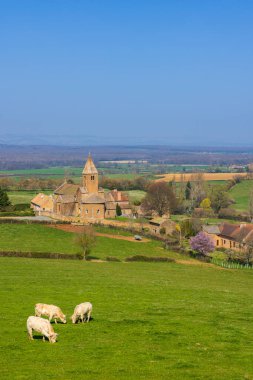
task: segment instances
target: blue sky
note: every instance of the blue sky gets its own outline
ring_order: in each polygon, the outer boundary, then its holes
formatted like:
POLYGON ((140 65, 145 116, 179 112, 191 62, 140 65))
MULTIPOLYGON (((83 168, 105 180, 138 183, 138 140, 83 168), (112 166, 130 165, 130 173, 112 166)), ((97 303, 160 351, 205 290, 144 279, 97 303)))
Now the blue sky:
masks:
POLYGON ((79 144, 128 144, 151 143, 189 145, 253 145, 253 1, 241 0, 165 0, 116 0, 0 0, 0 141, 20 140, 38 142, 55 142, 79 144))

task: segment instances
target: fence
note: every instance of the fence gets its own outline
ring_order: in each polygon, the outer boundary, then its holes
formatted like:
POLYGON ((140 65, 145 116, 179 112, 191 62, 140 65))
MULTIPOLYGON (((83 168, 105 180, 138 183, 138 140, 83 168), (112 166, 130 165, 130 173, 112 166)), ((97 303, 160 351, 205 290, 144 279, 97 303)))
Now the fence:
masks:
POLYGON ((211 263, 212 263, 221 267, 229 269, 253 269, 253 266, 248 264, 242 264, 235 262, 223 261, 215 259, 211 259, 211 263))

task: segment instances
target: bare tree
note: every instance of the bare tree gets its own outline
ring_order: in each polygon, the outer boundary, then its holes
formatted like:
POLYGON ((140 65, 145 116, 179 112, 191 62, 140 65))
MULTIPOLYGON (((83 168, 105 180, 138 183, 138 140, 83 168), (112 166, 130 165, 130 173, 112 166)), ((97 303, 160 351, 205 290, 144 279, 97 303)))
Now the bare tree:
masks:
POLYGON ((155 182, 151 184, 148 188, 147 194, 142 203, 143 209, 147 212, 156 212, 160 217, 170 212, 173 212, 176 206, 177 201, 172 186, 167 183, 163 181, 158 181, 160 182, 155 182))
POLYGON ((95 245, 96 243, 96 239, 95 232, 92 226, 90 224, 89 226, 85 226, 82 232, 77 234, 75 240, 76 244, 81 248, 81 252, 83 260, 86 260, 92 249, 95 245))
POLYGON ((204 177, 203 173, 196 173, 191 176, 191 199, 194 207, 199 206, 200 202, 206 197, 205 184, 204 177))

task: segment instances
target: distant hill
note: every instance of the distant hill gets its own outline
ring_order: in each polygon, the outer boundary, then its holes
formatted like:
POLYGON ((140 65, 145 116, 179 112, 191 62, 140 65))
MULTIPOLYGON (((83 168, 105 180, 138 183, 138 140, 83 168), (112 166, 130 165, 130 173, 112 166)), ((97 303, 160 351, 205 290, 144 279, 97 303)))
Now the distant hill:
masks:
POLYGON ((14 145, 0 144, 0 170, 40 168, 45 168, 51 166, 82 166, 85 159, 91 151, 95 161, 145 160, 151 163, 170 164, 179 164, 230 165, 232 164, 243 165, 253 162, 253 148, 227 148, 164 146, 160 145, 112 146, 85 145, 87 146, 64 146, 42 145, 14 145))

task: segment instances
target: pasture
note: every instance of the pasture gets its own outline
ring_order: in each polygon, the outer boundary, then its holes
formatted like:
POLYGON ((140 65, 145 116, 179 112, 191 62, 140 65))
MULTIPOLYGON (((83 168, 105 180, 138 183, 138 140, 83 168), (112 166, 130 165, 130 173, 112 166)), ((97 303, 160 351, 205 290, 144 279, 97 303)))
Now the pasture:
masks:
POLYGON ((230 207, 232 207, 238 211, 248 211, 249 207, 250 192, 253 190, 253 180, 246 180, 237 184, 229 191, 229 195, 233 198, 236 203, 235 204, 230 207))
MULTIPOLYGON (((80 252, 80 248, 75 244, 75 233, 64 231, 41 224, 18 224, 4 223, 0 225, 0 251, 31 252, 45 252, 74 254, 80 252)), ((112 256, 122 260, 136 254, 150 256, 159 256, 175 258, 180 258, 179 254, 175 252, 171 252, 163 249, 160 242, 152 240, 145 242, 130 241, 117 239, 113 239, 110 235, 115 234, 116 236, 116 231, 99 227, 97 232, 103 233, 107 232, 108 237, 98 235, 96 245, 92 251, 91 256, 103 260, 108 256, 112 256)), ((124 236, 126 235, 123 231, 121 234, 124 236)))
POLYGON ((17 379, 111 379, 172 379, 209 379, 222 380, 253 379, 252 345, 253 327, 253 294, 250 290, 253 283, 253 275, 251 271, 221 270, 215 267, 182 265, 171 263, 94 263, 78 261, 63 261, 38 259, 0 258, 1 348, 0 362, 2 379, 10 380, 17 379), (68 323, 53 325, 60 338, 56 344, 43 343, 38 333, 32 342, 28 340, 26 330, 26 318, 34 313, 34 306, 36 302, 52 303, 60 306, 67 315, 68 323), (69 320, 75 305, 84 301, 93 302, 93 320, 88 324, 71 324, 69 320))
POLYGON ((14 190, 12 191, 8 191, 7 193, 10 200, 13 205, 20 204, 27 204, 29 205, 32 199, 40 192, 42 192, 48 194, 52 193, 53 192, 43 190, 39 191, 33 190, 14 190))

